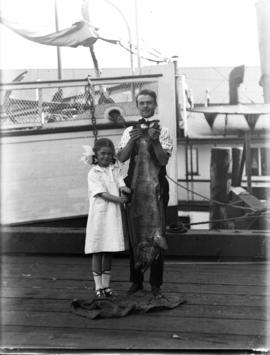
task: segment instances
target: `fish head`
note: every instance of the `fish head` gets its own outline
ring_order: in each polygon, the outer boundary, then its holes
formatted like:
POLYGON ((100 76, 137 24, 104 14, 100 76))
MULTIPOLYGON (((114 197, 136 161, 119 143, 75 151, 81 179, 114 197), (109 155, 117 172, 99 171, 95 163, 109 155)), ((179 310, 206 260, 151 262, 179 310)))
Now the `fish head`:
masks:
POLYGON ((151 240, 144 240, 139 243, 135 249, 135 269, 139 269, 143 272, 145 272, 152 263, 158 256, 160 252, 160 250, 158 246, 151 240))

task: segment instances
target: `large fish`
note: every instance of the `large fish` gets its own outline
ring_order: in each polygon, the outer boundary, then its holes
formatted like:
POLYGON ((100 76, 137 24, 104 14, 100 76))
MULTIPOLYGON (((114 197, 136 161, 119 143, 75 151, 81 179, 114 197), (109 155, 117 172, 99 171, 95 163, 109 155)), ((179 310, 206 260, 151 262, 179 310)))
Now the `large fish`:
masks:
POLYGON ((152 142, 148 135, 148 129, 144 129, 142 137, 137 142, 138 153, 131 186, 132 191, 131 204, 129 210, 129 220, 130 226, 131 242, 134 252, 134 258, 135 268, 139 268, 143 272, 149 267, 155 258, 157 258, 160 252, 160 248, 167 249, 167 244, 164 235, 165 230, 164 211, 162 204, 160 193, 160 186, 158 176, 160 168, 157 163, 151 148, 152 142))

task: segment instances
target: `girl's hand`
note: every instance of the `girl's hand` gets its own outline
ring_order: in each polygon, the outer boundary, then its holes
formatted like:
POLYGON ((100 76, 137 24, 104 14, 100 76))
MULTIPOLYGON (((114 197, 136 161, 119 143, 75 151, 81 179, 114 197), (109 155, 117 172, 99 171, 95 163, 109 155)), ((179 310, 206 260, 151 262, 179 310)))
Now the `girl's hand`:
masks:
POLYGON ((120 196, 119 199, 119 203, 123 204, 128 202, 129 198, 128 196, 122 195, 124 196, 120 196))

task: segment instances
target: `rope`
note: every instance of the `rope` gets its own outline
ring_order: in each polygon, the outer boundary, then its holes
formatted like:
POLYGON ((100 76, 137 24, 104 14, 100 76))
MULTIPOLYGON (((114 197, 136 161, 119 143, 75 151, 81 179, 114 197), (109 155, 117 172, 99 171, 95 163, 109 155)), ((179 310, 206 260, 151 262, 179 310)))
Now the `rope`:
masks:
MULTIPOLYGON (((156 64, 162 63, 168 61, 164 59, 160 60, 156 60, 149 58, 146 57, 141 55, 140 57, 143 59, 153 62, 158 63, 156 64)), ((119 41, 118 44, 127 51, 132 54, 136 54, 136 52, 132 51, 124 45, 119 41)))
POLYGON ((177 182, 167 175, 167 178, 177 185, 178 186, 192 193, 193 194, 198 196, 204 199, 209 201, 210 202, 223 206, 231 206, 229 207, 245 210, 249 210, 255 212, 256 212, 256 210, 250 207, 239 206, 231 204, 232 203, 227 203, 208 198, 192 190, 177 182))
POLYGON ((90 109, 92 125, 93 129, 94 140, 96 143, 97 139, 98 133, 96 122, 95 111, 94 94, 94 91, 93 86, 89 75, 87 78, 88 82, 87 91, 87 96, 86 100, 88 104, 90 109))
MULTIPOLYGON (((229 82, 229 79, 222 73, 216 68, 214 67, 210 67, 214 70, 222 77, 228 82, 229 82)), ((250 99, 250 102, 254 104, 255 102, 255 101, 251 99, 248 95, 242 92, 243 97, 244 95, 249 101, 250 99)), ((247 88, 243 85, 243 86, 245 89, 247 88)))
POLYGON ((224 222, 237 220, 251 218, 259 218, 267 216, 269 216, 269 214, 264 214, 258 213, 260 214, 255 213, 253 214, 247 214, 243 216, 233 217, 221 219, 211 220, 199 222, 189 223, 183 223, 185 227, 186 226, 197 225, 202 224, 213 223, 224 222))

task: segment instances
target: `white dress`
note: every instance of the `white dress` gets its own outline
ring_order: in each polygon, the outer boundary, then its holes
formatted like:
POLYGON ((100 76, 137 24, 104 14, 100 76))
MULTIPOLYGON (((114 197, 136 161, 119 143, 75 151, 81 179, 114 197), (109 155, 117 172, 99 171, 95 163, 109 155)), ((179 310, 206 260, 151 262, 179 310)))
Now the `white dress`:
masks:
POLYGON ((108 201, 106 201, 97 195, 104 192, 119 196, 119 188, 125 186, 120 168, 117 164, 113 164, 107 167, 101 167, 98 165, 93 165, 88 174, 88 184, 89 206, 89 210, 86 230, 85 247, 85 253, 112 252, 117 252, 125 250, 124 241, 123 229, 120 204, 108 201))

